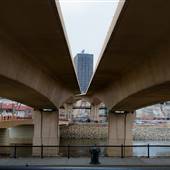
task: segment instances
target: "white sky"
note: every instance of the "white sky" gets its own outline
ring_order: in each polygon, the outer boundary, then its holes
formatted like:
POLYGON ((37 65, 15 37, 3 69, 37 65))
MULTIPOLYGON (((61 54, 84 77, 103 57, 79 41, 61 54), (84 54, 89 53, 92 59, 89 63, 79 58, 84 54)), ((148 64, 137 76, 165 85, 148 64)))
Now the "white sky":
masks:
POLYGON ((118 2, 118 0, 59 0, 60 3, 66 29, 68 36, 69 43, 71 48, 71 54, 73 58, 77 53, 78 53, 85 49, 85 52, 89 53, 94 54, 94 63, 96 66, 96 62, 98 58, 104 42, 107 32, 109 28, 117 6, 118 2))

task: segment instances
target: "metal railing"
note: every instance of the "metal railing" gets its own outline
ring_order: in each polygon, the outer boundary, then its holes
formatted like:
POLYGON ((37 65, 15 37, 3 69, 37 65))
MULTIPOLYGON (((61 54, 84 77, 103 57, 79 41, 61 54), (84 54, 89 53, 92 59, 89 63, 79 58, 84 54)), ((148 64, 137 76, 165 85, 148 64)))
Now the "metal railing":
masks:
MULTIPOLYGON (((115 148, 119 149, 119 155, 115 156, 116 157, 124 158, 127 157, 134 157, 134 155, 128 156, 130 155, 126 155, 126 149, 131 148, 133 151, 133 148, 145 148, 146 150, 146 154, 141 156, 136 156, 139 157, 145 157, 150 158, 151 156, 151 149, 154 148, 169 148, 170 150, 170 145, 148 145, 150 144, 144 145, 125 145, 121 144, 123 145, 54 145, 47 145, 49 146, 43 145, 36 146, 30 145, 11 145, 9 146, 5 145, 1 145, 0 148, 0 152, 1 154, 1 149, 8 148, 12 149, 12 154, 9 156, 12 158, 17 158, 18 156, 17 152, 19 148, 30 148, 31 150, 34 148, 39 148, 40 150, 39 154, 38 154, 40 158, 42 158, 46 157, 46 154, 44 154, 44 150, 47 148, 51 148, 58 149, 65 148, 66 154, 65 158, 66 156, 69 160, 69 158, 73 157, 71 148, 72 149, 75 148, 81 148, 81 150, 84 148, 88 149, 90 152, 90 148, 94 147, 94 146, 99 148, 102 149, 102 148, 107 149, 115 149, 115 148)), ((170 151, 169 149, 169 153, 168 157, 170 157, 170 151)), ((160 157, 158 154, 156 157, 160 157)), ((89 151, 89 155, 90 157, 90 153, 89 151)), ((105 156, 107 156, 106 154, 105 156)))

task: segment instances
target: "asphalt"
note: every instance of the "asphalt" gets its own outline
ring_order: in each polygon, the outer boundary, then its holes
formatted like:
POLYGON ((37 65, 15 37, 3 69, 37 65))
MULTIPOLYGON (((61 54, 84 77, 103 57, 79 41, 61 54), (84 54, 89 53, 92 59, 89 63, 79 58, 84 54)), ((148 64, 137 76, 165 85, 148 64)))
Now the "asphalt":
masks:
POLYGON ((169 170, 168 166, 167 168, 163 167, 142 167, 144 168, 138 167, 113 167, 107 168, 109 167, 105 167, 99 168, 101 167, 95 168, 97 167, 93 168, 95 167, 71 167, 67 168, 59 167, 37 167, 34 166, 30 167, 1 167, 0 166, 1 170, 169 170))
POLYGON ((138 167, 147 167, 151 168, 156 167, 163 167, 161 168, 169 167, 170 170, 170 158, 123 158, 124 159, 118 158, 110 158, 106 157, 100 158, 100 164, 96 165, 91 165, 90 162, 90 158, 71 158, 69 159, 60 157, 54 158, 42 158, 44 159, 39 158, 35 158, 31 157, 32 158, 15 158, 17 159, 11 158, 0 158, 0 168, 1 170, 3 166, 14 167, 30 167, 34 166, 39 167, 43 166, 44 167, 69 167, 67 168, 74 167, 86 167, 86 169, 89 167, 96 167, 101 168, 106 167, 110 168, 111 167, 118 167, 126 169, 129 167, 137 168, 138 167))

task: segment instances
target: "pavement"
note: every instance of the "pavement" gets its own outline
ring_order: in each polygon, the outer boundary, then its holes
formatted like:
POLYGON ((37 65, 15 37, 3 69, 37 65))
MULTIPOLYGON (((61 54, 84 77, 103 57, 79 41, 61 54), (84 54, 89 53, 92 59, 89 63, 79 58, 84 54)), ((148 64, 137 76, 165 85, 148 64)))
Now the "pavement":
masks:
POLYGON ((100 164, 96 165, 92 165, 88 163, 90 163, 90 158, 71 158, 69 159, 61 157, 49 158, 45 158, 41 159, 41 158, 32 157, 30 158, 0 158, 0 167, 5 166, 34 166, 61 167, 169 167, 170 170, 170 158, 124 158, 118 158, 104 157, 100 158, 100 164))
POLYGON ((23 167, 19 166, 21 167, 1 167, 0 166, 1 170, 169 170, 169 167, 141 167, 143 168, 139 167, 65 167, 67 168, 61 167, 49 167, 35 166, 23 167))

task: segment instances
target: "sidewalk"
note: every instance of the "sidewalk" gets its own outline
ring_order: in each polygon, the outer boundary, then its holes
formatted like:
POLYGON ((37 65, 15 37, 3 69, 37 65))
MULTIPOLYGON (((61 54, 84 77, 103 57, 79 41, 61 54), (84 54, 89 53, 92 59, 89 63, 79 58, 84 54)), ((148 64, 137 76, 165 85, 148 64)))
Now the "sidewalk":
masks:
MULTIPOLYGON (((0 166, 23 166, 27 165, 40 166, 59 166, 63 167, 70 166, 80 166, 84 167, 93 166, 89 164, 90 160, 90 158, 72 158, 68 159, 66 158, 62 158, 58 157, 60 158, 42 158, 44 159, 36 158, 16 158, 18 159, 10 158, 6 159, 2 158, 0 160, 0 166)), ((170 158, 149 158, 151 159, 143 158, 122 158, 124 159, 118 158, 109 158, 103 157, 99 159, 101 164, 97 165, 93 165, 96 166, 103 166, 107 167, 114 166, 147 166, 163 166, 161 167, 169 166, 170 168, 170 158)))

